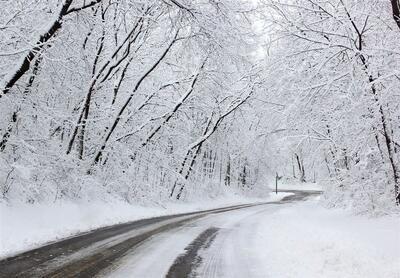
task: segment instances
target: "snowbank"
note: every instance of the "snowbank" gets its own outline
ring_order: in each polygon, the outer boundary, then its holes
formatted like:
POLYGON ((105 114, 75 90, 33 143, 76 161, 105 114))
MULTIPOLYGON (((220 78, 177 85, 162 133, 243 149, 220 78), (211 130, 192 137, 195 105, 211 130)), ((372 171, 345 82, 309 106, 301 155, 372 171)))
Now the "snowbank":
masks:
POLYGON ((253 203, 269 201, 278 201, 291 193, 280 193, 277 195, 271 193, 269 197, 265 198, 246 198, 233 194, 219 199, 189 203, 170 203, 163 206, 159 204, 154 204, 154 206, 144 206, 132 205, 125 202, 106 203, 102 202, 77 203, 67 202, 47 204, 22 205, 8 206, 0 203, 0 257, 10 256, 10 255, 42 245, 49 242, 105 226, 153 217, 215 208, 248 203, 253 203))
POLYGON ((259 225, 254 226, 254 251, 262 262, 263 267, 258 271, 269 275, 258 277, 288 277, 305 278, 314 277, 335 278, 339 277, 364 278, 388 277, 395 278, 400 278, 400 219, 394 217, 368 218, 364 216, 354 216, 348 211, 336 209, 330 210, 323 208, 314 201, 302 203, 279 210, 258 221, 259 225))

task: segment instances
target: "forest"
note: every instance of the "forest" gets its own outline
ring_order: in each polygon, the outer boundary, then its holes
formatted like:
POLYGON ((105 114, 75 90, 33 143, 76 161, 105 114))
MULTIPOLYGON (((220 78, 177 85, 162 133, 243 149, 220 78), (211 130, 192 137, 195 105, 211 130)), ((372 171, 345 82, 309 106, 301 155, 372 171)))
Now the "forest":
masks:
POLYGON ((259 196, 269 191, 267 184, 273 184, 277 174, 286 182, 319 184, 324 190, 322 201, 328 207, 346 207, 357 213, 383 215, 398 212, 400 201, 400 2, 396 0, 154 0, 1 0, 0 5, 0 188, 0 203, 12 206, 19 203, 42 204, 75 200, 112 202, 116 200, 132 204, 160 204, 208 199, 231 193, 246 196, 259 196))

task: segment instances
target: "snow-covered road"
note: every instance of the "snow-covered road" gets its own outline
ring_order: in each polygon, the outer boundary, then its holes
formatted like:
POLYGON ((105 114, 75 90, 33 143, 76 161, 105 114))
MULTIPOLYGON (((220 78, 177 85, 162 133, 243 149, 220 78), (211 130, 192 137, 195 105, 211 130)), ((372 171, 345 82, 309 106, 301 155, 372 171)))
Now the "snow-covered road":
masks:
POLYGON ((373 219, 353 215, 342 210, 329 210, 319 206, 317 192, 299 192, 294 195, 287 196, 281 201, 252 205, 244 205, 193 213, 147 219, 110 227, 61 241, 17 256, 0 262, 0 277, 87 277, 154 278, 162 277, 173 278, 200 277, 209 278, 262 277, 287 278, 340 277, 363 278, 374 277, 400 278, 400 246, 395 239, 399 237, 400 223, 398 218, 392 217, 373 219))
POLYGON ((212 214, 223 214, 229 211, 236 210, 252 206, 263 206, 273 204, 279 204, 288 202, 294 199, 300 200, 314 193, 298 192, 297 194, 289 193, 283 193, 278 195, 279 199, 269 198, 266 202, 237 205, 193 212, 149 218, 106 227, 76 235, 17 255, 0 260, 0 277, 93 277, 101 271, 113 266, 123 257, 128 254, 137 253, 137 249, 153 237, 160 235, 171 230, 176 230, 189 223, 212 214), (287 200, 277 201, 282 198, 288 198, 287 200))
POLYGON ((216 215, 210 214, 198 220, 192 221, 181 227, 158 235, 143 244, 131 255, 126 256, 112 269, 107 271, 103 276, 108 277, 197 277, 253 277, 252 275, 248 276, 260 262, 257 261, 257 256, 251 256, 251 249, 254 245, 254 240, 253 232, 254 224, 262 218, 278 210, 280 205, 276 204, 262 206, 251 207, 216 215), (209 236, 201 236, 210 231, 209 236))
POLYGON ((277 278, 349 277, 354 278, 380 277, 400 278, 400 247, 395 240, 399 236, 400 220, 393 218, 370 219, 351 215, 339 210, 328 210, 321 207, 314 197, 306 202, 268 205, 243 209, 205 217, 191 222, 179 228, 156 236, 143 244, 132 254, 127 256, 111 269, 103 273, 104 277, 124 278, 131 277, 165 277, 244 278, 272 277, 277 278))

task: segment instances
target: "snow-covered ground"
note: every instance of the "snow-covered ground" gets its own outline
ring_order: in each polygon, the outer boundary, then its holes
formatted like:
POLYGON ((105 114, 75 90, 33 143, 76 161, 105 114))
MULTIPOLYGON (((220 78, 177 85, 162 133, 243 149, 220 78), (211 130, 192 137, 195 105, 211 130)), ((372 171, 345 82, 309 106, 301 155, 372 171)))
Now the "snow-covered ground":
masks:
POLYGON ((39 205, 20 205, 8 206, 0 203, 0 258, 8 256, 54 241, 94 229, 106 226, 147 218, 202 210, 235 205, 279 200, 291 193, 280 193, 277 195, 271 193, 269 197, 265 198, 246 198, 236 195, 227 195, 223 198, 219 199, 190 203, 169 203, 164 206, 158 205, 144 207, 132 205, 125 202, 103 203, 96 202, 88 203, 58 203, 39 205))
POLYGON ((269 273, 271 277, 342 277, 362 278, 375 277, 400 278, 400 219, 387 217, 376 219, 352 215, 348 212, 341 210, 330 210, 319 207, 315 201, 300 204, 277 211, 256 223, 261 223, 255 233, 259 243, 254 245, 259 260, 263 262, 264 271, 269 273))
POLYGON ((126 278, 133 277, 163 277, 179 254, 185 253, 185 247, 204 230, 213 227, 219 229, 218 234, 210 246, 200 251, 200 264, 195 272, 198 277, 217 278, 267 277, 284 278, 347 278, 400 278, 400 244, 399 240, 400 220, 396 218, 369 218, 362 216, 355 216, 344 210, 329 210, 321 207, 316 199, 306 202, 287 205, 273 205, 248 208, 207 217, 191 224, 160 235, 145 243, 133 254, 124 258, 119 266, 107 273, 106 277, 126 278))

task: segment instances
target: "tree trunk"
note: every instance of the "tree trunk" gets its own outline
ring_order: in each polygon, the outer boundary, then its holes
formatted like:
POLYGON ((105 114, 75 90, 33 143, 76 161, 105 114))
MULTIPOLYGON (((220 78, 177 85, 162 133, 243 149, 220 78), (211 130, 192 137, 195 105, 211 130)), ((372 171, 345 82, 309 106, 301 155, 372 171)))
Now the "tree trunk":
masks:
POLYGON ((141 147, 145 147, 152 139, 161 129, 165 124, 169 122, 169 121, 194 91, 194 88, 199 76, 205 65, 206 60, 205 60, 197 73, 194 77, 188 90, 185 94, 176 104, 171 112, 169 112, 163 117, 164 119, 150 134, 147 138, 141 145, 141 147))
POLYGON ((299 178, 301 182, 306 182, 305 171, 304 169, 304 165, 298 154, 295 153, 295 155, 297 162, 299 170, 300 176, 299 178))
POLYGON ((226 171, 225 180, 225 184, 226 186, 230 186, 231 184, 231 163, 229 154, 228 153, 228 158, 226 171))
POLYGON ((392 14, 395 21, 398 27, 400 28, 400 5, 399 0, 391 0, 392 10, 392 14))
MULTIPOLYGON (((94 89, 95 83, 91 83, 94 85, 89 88, 88 97, 86 98, 86 102, 84 108, 84 113, 80 128, 80 132, 78 147, 79 145, 78 155, 79 153, 79 159, 83 159, 84 153, 85 134, 86 132, 87 123, 90 111, 91 99, 94 89)), ((94 78, 96 73, 96 69, 98 64, 99 59, 104 47, 105 33, 105 28, 103 24, 103 26, 102 33, 99 44, 93 64, 92 69, 92 78, 94 78)), ((105 19, 105 14, 103 6, 101 8, 101 16, 103 23, 105 19)))
POLYGON ((397 205, 400 205, 400 192, 399 188, 400 184, 400 172, 399 165, 396 163, 395 158, 395 154, 394 145, 393 143, 389 126, 386 116, 383 110, 382 106, 381 105, 379 111, 380 109, 381 118, 383 129, 383 133, 385 140, 386 145, 390 164, 393 172, 394 187, 395 193, 395 200, 397 205))
MULTIPOLYGON (((5 148, 13 130, 16 126, 18 121, 18 116, 21 108, 19 106, 13 113, 10 121, 7 128, 6 132, 4 133, 0 142, 0 152, 4 151, 5 148)), ((24 99, 28 93, 29 93, 32 86, 36 77, 38 74, 42 60, 42 56, 39 56, 36 60, 30 77, 27 85, 24 91, 24 99)))
POLYGON ((122 115, 130 103, 134 95, 141 85, 144 80, 155 70, 171 49, 177 38, 178 33, 177 31, 173 39, 156 62, 152 66, 149 70, 146 71, 138 81, 130 95, 121 108, 118 113, 113 123, 110 127, 106 129, 107 132, 104 138, 104 140, 97 153, 92 164, 92 166, 97 164, 100 160, 110 138, 113 133, 118 125, 122 115))
MULTIPOLYGON (((189 158, 193 151, 191 150, 193 149, 189 149, 187 152, 185 157, 182 163, 181 162, 181 167, 179 171, 180 176, 183 172, 187 162, 189 158)), ((195 160, 200 150, 201 146, 202 145, 198 146, 193 157, 189 167, 185 176, 185 180, 189 177, 189 173, 191 170, 194 164, 194 161, 192 160, 195 160)), ((213 116, 213 112, 209 118, 209 119, 203 132, 203 135, 207 133, 212 121, 213 116)), ((178 186, 178 181, 175 181, 170 193, 170 197, 172 197, 173 196, 176 189, 177 184, 178 186)), ((180 190, 178 191, 180 192, 184 191, 183 190, 184 185, 182 185, 180 190)))
MULTIPOLYGON (((22 60, 22 62, 15 72, 11 75, 9 79, 4 82, 3 94, 7 94, 9 91, 24 74, 30 69, 31 63, 35 58, 38 53, 41 53, 42 49, 46 46, 46 44, 57 32, 62 26, 62 22, 63 18, 68 12, 68 10, 73 0, 65 0, 56 18, 45 33, 40 36, 38 41, 36 42, 36 46, 34 46, 22 60)), ((0 94, 0 98, 3 96, 0 94)))
MULTIPOLYGON (((375 83, 375 78, 370 74, 366 56, 361 54, 357 57, 359 57, 364 68, 366 74, 371 85, 371 92, 377 105, 379 109, 380 119, 383 129, 383 134, 385 138, 385 142, 388 153, 389 160, 393 175, 395 198, 396 205, 400 205, 400 169, 395 159, 395 154, 394 145, 392 137, 392 131, 390 127, 382 105, 379 100, 377 89, 375 83)), ((358 38, 358 42, 357 49, 362 53, 363 43, 363 32, 360 31, 354 21, 350 15, 350 14, 346 9, 347 16, 355 30, 357 34, 358 38)), ((400 28, 400 22, 399 13, 400 13, 398 0, 391 0, 393 16, 395 20, 398 27, 400 28)))
MULTIPOLYGON (((85 116, 88 112, 86 110, 90 103, 92 95, 95 89, 97 83, 105 71, 108 69, 108 71, 105 76, 101 82, 103 82, 106 77, 110 74, 115 65, 110 66, 112 60, 116 58, 118 53, 129 40, 133 35, 137 29, 142 23, 144 19, 140 18, 132 29, 122 42, 113 53, 109 59, 105 62, 99 70, 97 74, 92 78, 88 91, 85 97, 83 106, 80 111, 78 119, 73 129, 68 145, 66 153, 70 154, 80 127, 82 126, 82 122, 85 116)), ((125 54, 116 64, 119 64, 123 60, 127 58, 125 54)), ((133 41, 128 43, 131 44, 133 41)))

